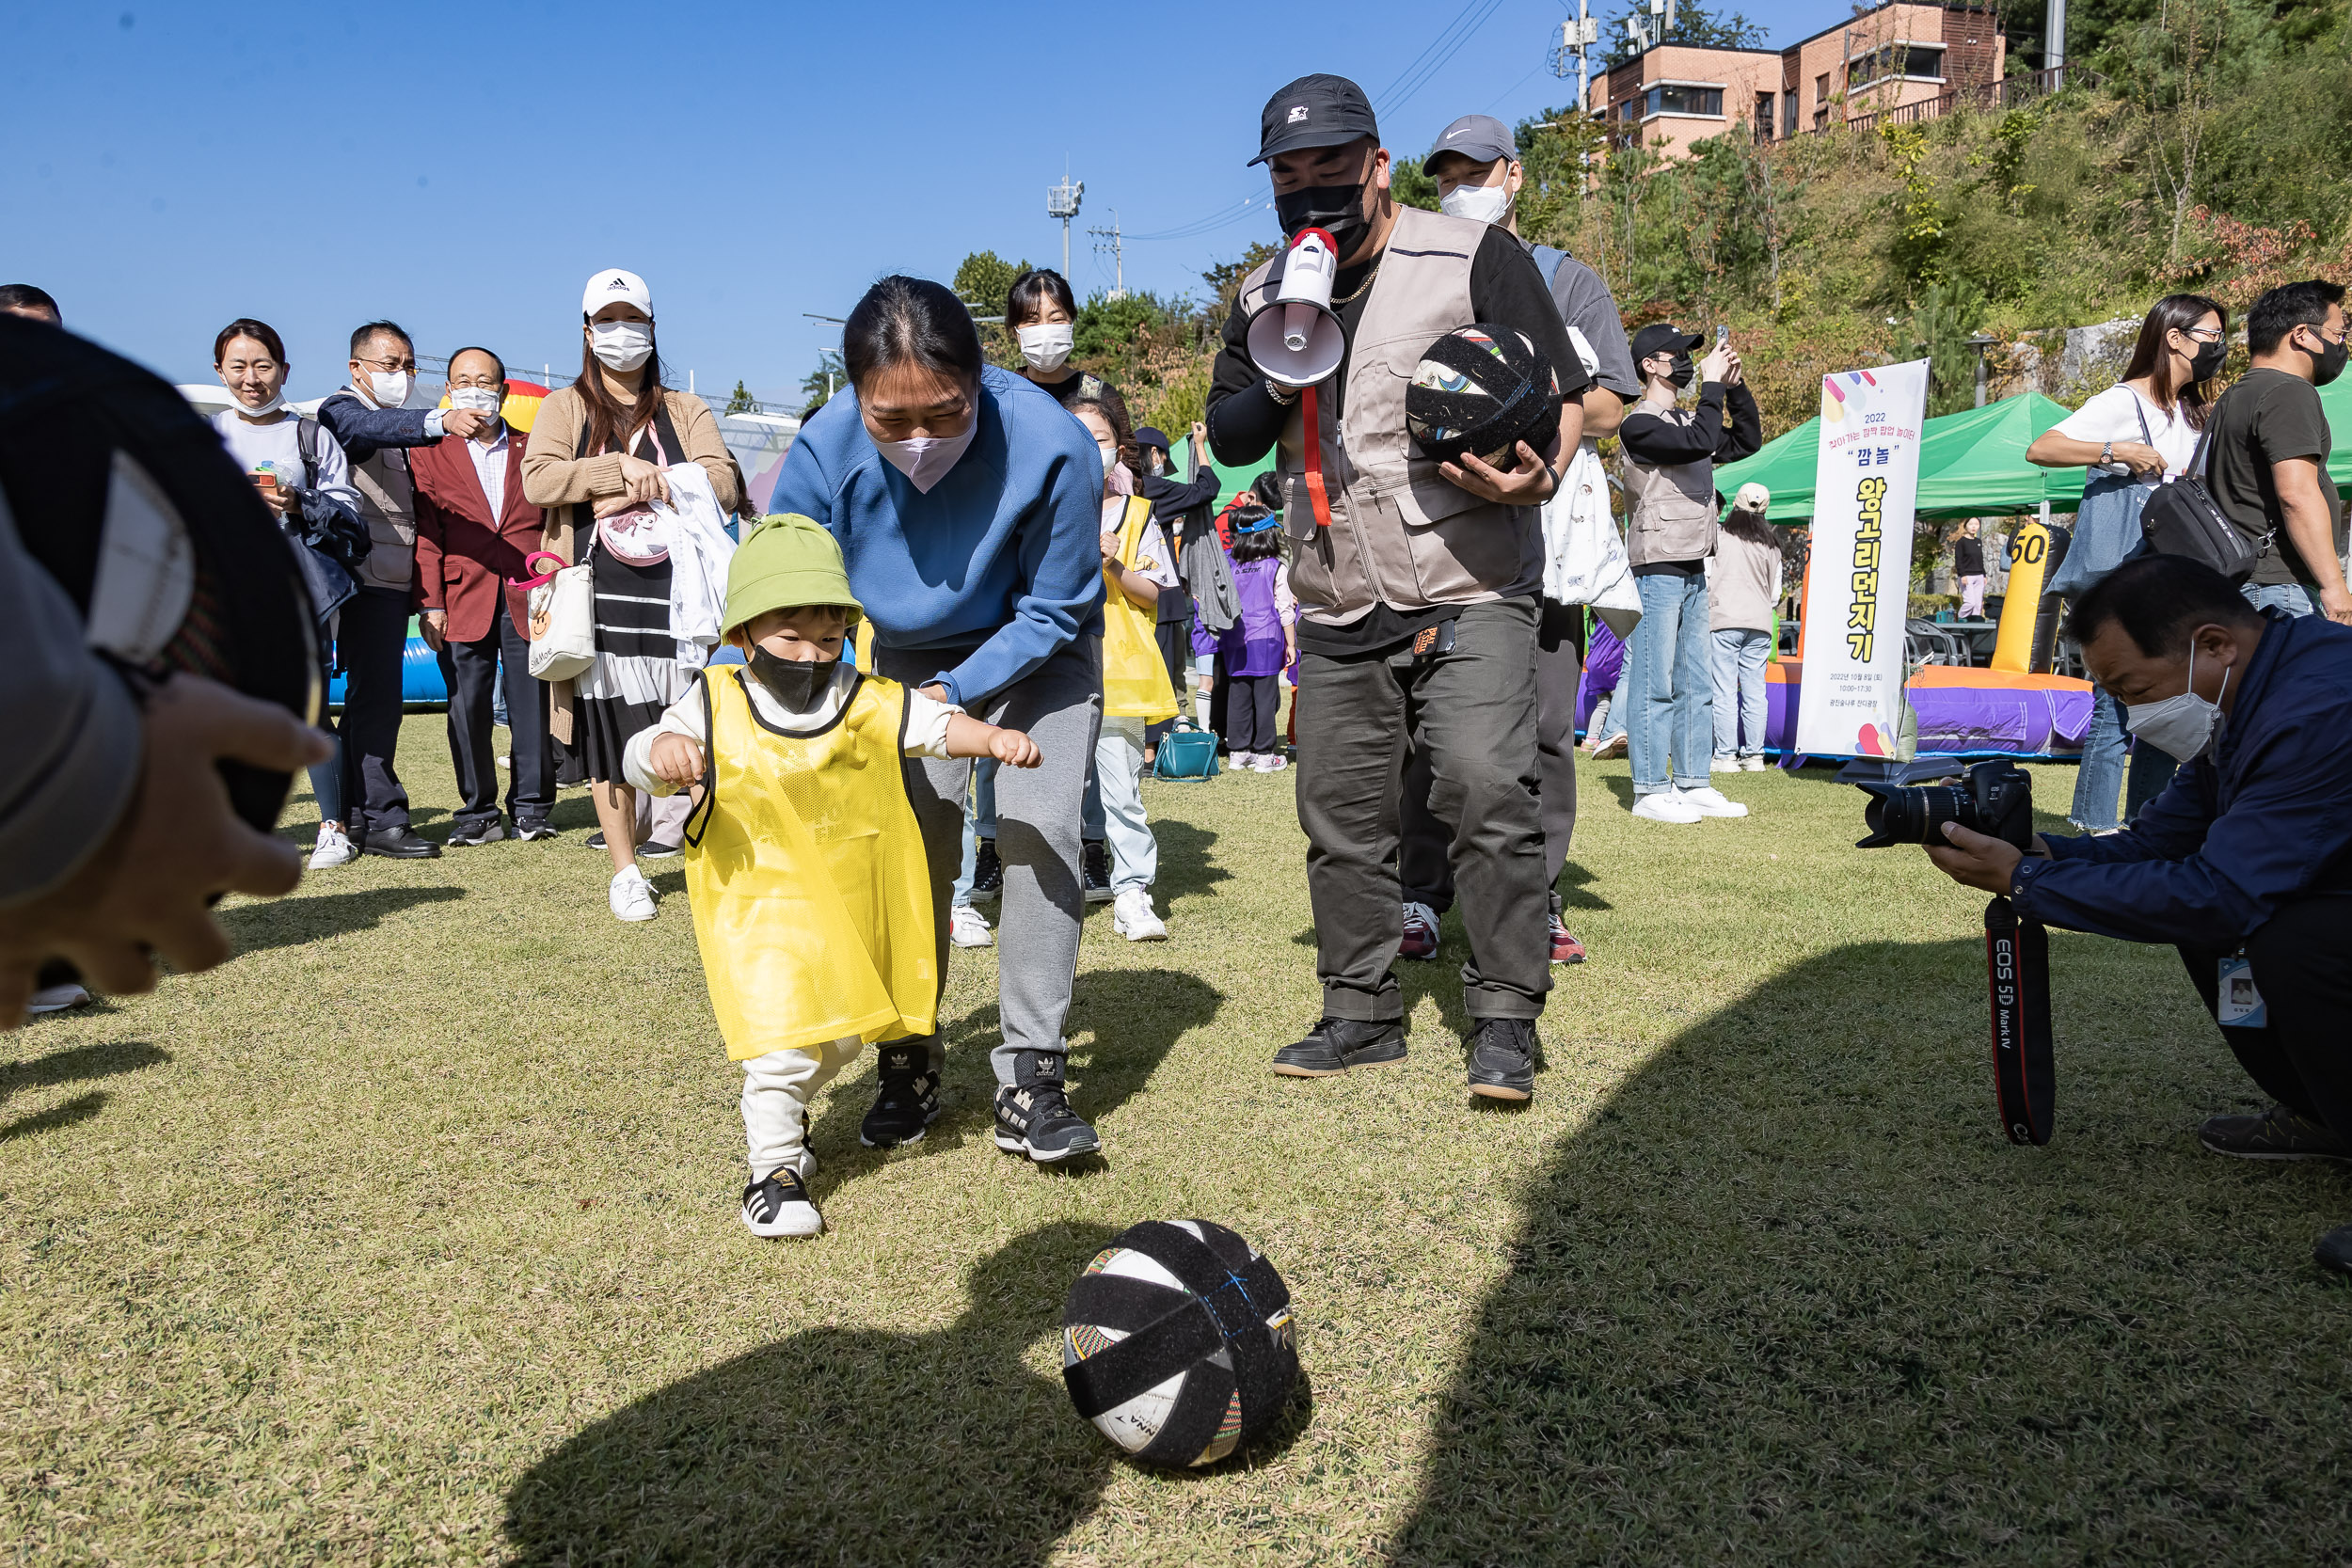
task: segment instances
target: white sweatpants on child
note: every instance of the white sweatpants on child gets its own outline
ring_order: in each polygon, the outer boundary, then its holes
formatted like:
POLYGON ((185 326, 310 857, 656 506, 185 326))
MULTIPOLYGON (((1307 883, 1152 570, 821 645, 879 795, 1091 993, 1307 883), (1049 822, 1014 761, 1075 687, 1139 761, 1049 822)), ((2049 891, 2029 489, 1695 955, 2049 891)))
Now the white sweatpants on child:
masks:
POLYGON ((1139 717, 1105 716, 1101 721, 1095 763, 1096 781, 1104 819, 1105 837, 1112 863, 1113 891, 1151 887, 1156 879, 1157 845, 1147 821, 1139 785, 1146 722, 1139 717))
POLYGON ((863 1048, 860 1038, 850 1037, 810 1048, 779 1051, 741 1061, 745 1081, 740 1101, 752 1180, 756 1181, 787 1164, 798 1169, 804 1148, 807 1103, 820 1088, 856 1057, 863 1048))

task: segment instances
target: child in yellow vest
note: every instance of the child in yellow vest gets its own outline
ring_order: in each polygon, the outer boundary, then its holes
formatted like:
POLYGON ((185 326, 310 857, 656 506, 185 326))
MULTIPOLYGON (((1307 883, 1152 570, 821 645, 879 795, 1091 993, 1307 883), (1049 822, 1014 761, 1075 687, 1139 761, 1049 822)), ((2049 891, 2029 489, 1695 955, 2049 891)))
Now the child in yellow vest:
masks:
POLYGON ((759 1237, 817 1235, 824 1224, 805 1183, 814 1164, 805 1146, 806 1102, 868 1042, 932 1033, 939 980, 924 843, 906 794, 901 756, 989 757, 1014 768, 1039 765, 1034 742, 840 660, 846 634, 864 611, 850 591, 839 546, 820 524, 798 515, 764 518, 732 557, 723 633, 749 662, 703 670, 692 690, 627 746, 625 770, 631 784, 660 796, 698 784, 705 792, 688 826, 685 869, 708 992, 728 1054, 746 1073, 741 1101, 752 1177, 741 1200, 743 1223, 759 1237))
POLYGON ((1165 532, 1152 517, 1150 502, 1136 493, 1114 427, 1103 404, 1078 399, 1069 409, 1095 439, 1105 467, 1102 547, 1105 580, 1103 716, 1084 827, 1087 897, 1112 900, 1114 930, 1133 942, 1166 940, 1168 928, 1153 909, 1151 890, 1157 865, 1156 843, 1146 817, 1139 783, 1147 724, 1174 717, 1178 703, 1156 636, 1157 594, 1179 584, 1165 532), (1103 838, 1108 840, 1108 866, 1101 865, 1103 838))

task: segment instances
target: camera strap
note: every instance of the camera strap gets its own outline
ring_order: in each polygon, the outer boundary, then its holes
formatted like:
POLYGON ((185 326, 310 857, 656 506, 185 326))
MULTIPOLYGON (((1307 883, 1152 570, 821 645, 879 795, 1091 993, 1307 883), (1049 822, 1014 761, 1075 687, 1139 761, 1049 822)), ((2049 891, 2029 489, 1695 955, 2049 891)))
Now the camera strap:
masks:
POLYGON ((2013 1144, 2046 1145, 2051 1134, 2054 1096, 2054 1072, 2048 986, 2046 929, 2041 923, 2019 917, 2010 898, 1997 895, 1987 904, 1984 917, 1988 978, 1998 1105, 2006 1133, 2013 1144))

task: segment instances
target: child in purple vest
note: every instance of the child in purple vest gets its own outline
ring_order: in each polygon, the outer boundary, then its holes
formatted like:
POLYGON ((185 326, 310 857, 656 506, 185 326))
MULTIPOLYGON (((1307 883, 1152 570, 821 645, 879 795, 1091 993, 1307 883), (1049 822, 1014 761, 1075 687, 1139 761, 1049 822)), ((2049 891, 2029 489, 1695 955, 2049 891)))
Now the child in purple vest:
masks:
POLYGON ((1263 507, 1253 507, 1234 515, 1229 556, 1241 615, 1219 640, 1217 681, 1224 692, 1227 745, 1232 768, 1271 773, 1286 767, 1282 739, 1277 724, 1280 673, 1295 657, 1296 607, 1287 582, 1280 552, 1279 518, 1263 507))

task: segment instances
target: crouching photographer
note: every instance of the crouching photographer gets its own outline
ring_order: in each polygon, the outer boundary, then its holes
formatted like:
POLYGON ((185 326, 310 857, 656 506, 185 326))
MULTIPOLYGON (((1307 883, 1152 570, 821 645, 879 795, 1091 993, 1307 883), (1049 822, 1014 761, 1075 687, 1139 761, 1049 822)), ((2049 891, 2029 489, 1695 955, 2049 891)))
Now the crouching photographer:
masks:
MULTIPOLYGON (((2242 1066, 2276 1104, 2258 1115, 2211 1117, 2199 1129, 2205 1148, 2242 1159, 2352 1161, 2352 774, 2344 747, 2352 731, 2352 627, 2251 609, 2226 577, 2185 557, 2145 556, 2118 567, 2078 601, 2069 626, 2094 678, 2126 706, 2131 732, 2184 762, 2174 780, 2122 833, 2030 839, 2030 850, 1947 821, 1929 857, 1956 881, 2008 896, 2021 920, 2177 948, 2195 987, 2242 1066)), ((2352 1223, 2320 1237, 2314 1254, 2323 1267, 2352 1275, 2352 1223)))

